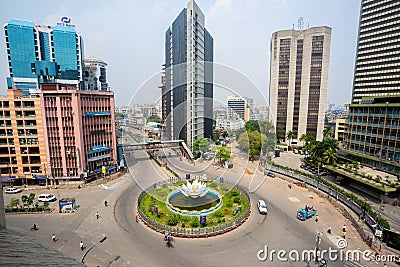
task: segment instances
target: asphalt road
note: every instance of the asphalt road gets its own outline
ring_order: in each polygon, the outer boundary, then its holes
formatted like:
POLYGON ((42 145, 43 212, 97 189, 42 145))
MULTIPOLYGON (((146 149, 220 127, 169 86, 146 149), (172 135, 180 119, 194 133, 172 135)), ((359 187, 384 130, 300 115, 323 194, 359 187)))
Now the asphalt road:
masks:
MULTIPOLYGON (((305 189, 295 187, 290 190, 283 180, 269 178, 264 181, 265 176, 255 171, 256 167, 249 165, 248 169, 254 170, 255 175, 246 174, 242 167, 227 171, 210 168, 206 171, 210 177, 221 177, 237 182, 245 188, 251 188, 252 214, 246 223, 230 233, 220 236, 203 239, 187 239, 177 238, 173 248, 166 248, 161 235, 149 229, 141 223, 136 223, 134 218, 137 198, 142 189, 167 176, 150 160, 144 150, 126 154, 133 177, 128 175, 104 185, 76 190, 63 189, 58 192, 62 197, 75 197, 80 207, 76 213, 70 214, 30 215, 17 216, 9 214, 6 218, 7 224, 26 230, 35 222, 41 230, 32 233, 44 242, 65 254, 80 260, 86 251, 80 251, 79 242, 83 241, 87 248, 93 247, 84 259, 87 266, 315 266, 302 261, 278 261, 276 252, 271 260, 260 261, 257 256, 258 252, 268 246, 268 251, 284 249, 288 252, 293 249, 300 251, 315 249, 316 235, 332 224, 333 232, 337 233, 345 221, 336 210, 305 189), (298 221, 295 217, 297 209, 304 207, 305 204, 319 208, 320 219, 318 223, 311 219, 304 222, 298 221), (264 199, 268 207, 268 216, 260 215, 255 208, 257 199, 264 199), (53 233, 57 234, 58 242, 50 241, 53 233), (104 199, 110 203, 109 207, 104 207, 104 199), (108 237, 103 243, 97 242, 103 237, 108 237), (95 214, 98 210, 101 218, 96 219, 95 214), (334 222, 331 218, 338 218, 334 222)), ((185 171, 190 170, 189 163, 173 156, 169 161, 170 167, 185 171)), ((334 236, 330 237, 323 233, 320 249, 337 248, 334 236)), ((367 265, 353 264, 336 261, 330 262, 328 266, 378 266, 374 263, 367 265)), ((356 240, 356 235, 349 230, 349 243, 356 240)), ((200 175, 206 170, 196 172, 200 175)), ((365 249, 360 246, 353 249, 365 249)))

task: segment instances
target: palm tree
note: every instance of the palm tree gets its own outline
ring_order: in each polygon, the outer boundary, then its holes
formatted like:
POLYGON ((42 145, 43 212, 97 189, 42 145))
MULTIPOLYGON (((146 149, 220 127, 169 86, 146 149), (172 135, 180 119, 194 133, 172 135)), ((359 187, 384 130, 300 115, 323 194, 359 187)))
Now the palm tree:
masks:
POLYGON ((288 131, 286 135, 286 136, 289 141, 289 148, 291 145, 291 141, 295 136, 293 132, 292 131, 288 131))
POLYGON ((328 126, 324 128, 323 133, 324 138, 330 138, 334 136, 334 132, 332 128, 333 127, 328 126))

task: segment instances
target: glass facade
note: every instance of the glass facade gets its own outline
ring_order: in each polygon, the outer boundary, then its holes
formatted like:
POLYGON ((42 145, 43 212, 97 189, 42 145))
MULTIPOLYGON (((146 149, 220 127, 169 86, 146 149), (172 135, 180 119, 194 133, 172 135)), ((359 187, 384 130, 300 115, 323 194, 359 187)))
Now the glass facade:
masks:
POLYGON ((35 27, 33 23, 22 21, 12 20, 4 27, 5 33, 8 58, 9 66, 10 77, 31 78, 37 77, 32 73, 32 68, 31 64, 35 62, 38 58, 37 43, 35 32, 35 27))
POLYGON ((82 39, 73 27, 61 26, 57 26, 53 27, 36 25, 31 22, 18 20, 12 20, 5 24, 4 28, 8 58, 10 76, 7 80, 7 85, 9 89, 23 89, 24 95, 28 95, 30 89, 39 89, 39 83, 46 82, 57 82, 57 79, 63 80, 64 83, 69 80, 74 84, 83 83, 82 72, 82 59, 83 53, 81 45, 82 39))
POLYGON ((178 139, 183 139, 190 147, 197 138, 207 137, 212 137, 213 97, 213 39, 209 32, 204 28, 204 15, 194 1, 190 1, 187 8, 183 9, 166 32, 165 37, 165 87, 163 87, 163 99, 165 114, 166 134, 169 138, 178 139))

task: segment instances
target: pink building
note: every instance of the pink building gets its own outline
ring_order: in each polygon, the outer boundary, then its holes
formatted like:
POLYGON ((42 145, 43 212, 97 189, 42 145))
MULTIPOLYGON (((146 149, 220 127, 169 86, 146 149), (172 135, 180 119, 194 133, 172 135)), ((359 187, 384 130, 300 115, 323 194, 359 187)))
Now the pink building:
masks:
POLYGON ((73 180, 79 180, 102 175, 102 169, 109 173, 115 172, 117 168, 116 136, 114 110, 114 93, 111 91, 95 91, 79 90, 73 85, 46 83, 41 86, 42 94, 41 92, 42 113, 44 117, 43 123, 45 130, 46 154, 49 160, 48 165, 48 176, 54 183, 58 183, 73 180))

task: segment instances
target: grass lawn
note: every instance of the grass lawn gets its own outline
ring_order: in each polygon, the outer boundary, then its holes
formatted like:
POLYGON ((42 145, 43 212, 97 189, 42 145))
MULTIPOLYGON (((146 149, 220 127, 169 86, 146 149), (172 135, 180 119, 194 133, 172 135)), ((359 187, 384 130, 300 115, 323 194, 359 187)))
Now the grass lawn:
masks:
POLYGON ((166 225, 187 228, 208 227, 226 223, 234 220, 243 214, 249 209, 249 203, 246 197, 241 195, 240 191, 225 185, 213 182, 207 182, 207 187, 218 193, 222 196, 222 207, 215 212, 207 216, 207 225, 200 225, 197 216, 186 216, 174 213, 168 209, 165 203, 168 195, 172 192, 179 189, 180 186, 186 182, 179 182, 177 183, 165 184, 158 188, 151 191, 142 198, 139 205, 141 211, 147 215, 150 218, 158 222, 166 225), (237 207, 241 206, 241 210, 235 215, 232 214, 237 207), (158 206, 158 217, 154 211, 154 206, 158 206))

